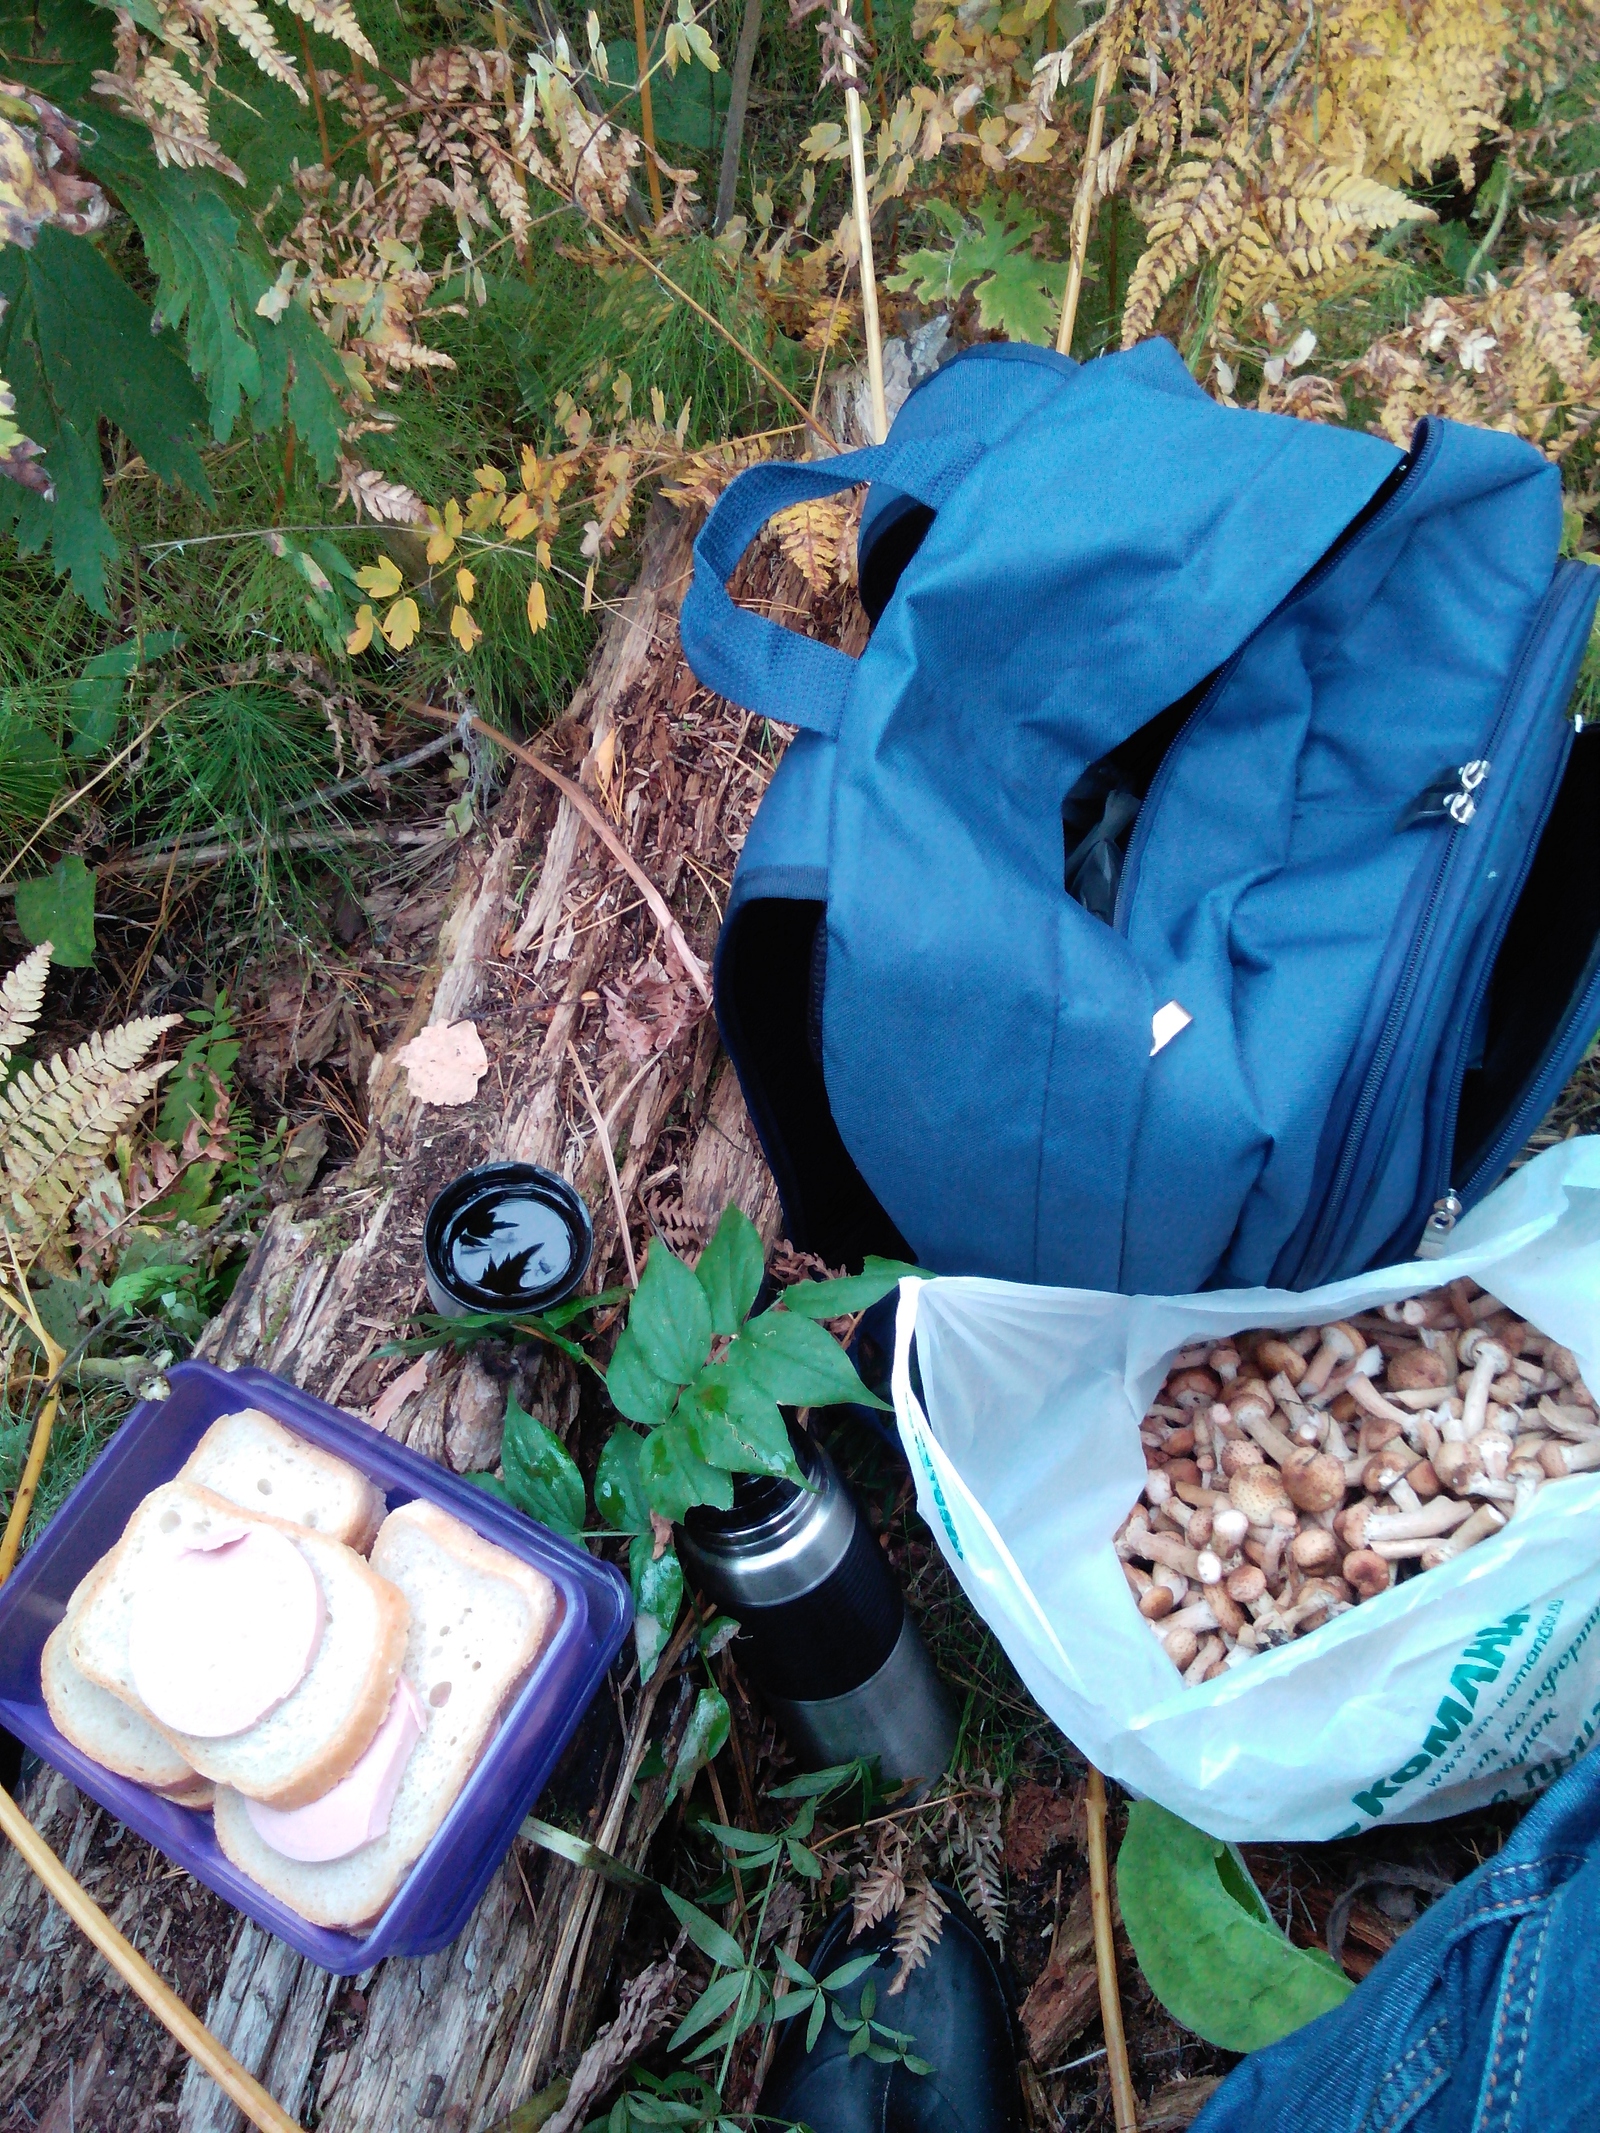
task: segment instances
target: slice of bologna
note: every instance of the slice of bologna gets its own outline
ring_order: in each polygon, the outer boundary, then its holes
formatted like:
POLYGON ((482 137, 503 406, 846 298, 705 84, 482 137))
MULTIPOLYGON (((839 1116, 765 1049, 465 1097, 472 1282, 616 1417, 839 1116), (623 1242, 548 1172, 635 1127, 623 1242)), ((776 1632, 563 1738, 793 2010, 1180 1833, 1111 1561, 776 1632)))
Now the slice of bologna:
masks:
POLYGON ((267 1526, 220 1525, 204 1546, 184 1548, 156 1568, 134 1601, 129 1628, 129 1659, 134 1685, 142 1702, 160 1724, 201 1739, 224 1738, 253 1726, 295 1689, 313 1664, 326 1614, 321 1587, 309 1561, 287 1535, 267 1526))
POLYGON ((295 1810, 276 1810, 246 1797, 244 1808, 262 1841, 287 1858, 306 1863, 326 1863, 343 1858, 386 1833, 393 1805, 410 1755, 425 1730, 428 1714, 409 1681, 401 1674, 388 1713, 373 1742, 345 1778, 321 1798, 295 1810))

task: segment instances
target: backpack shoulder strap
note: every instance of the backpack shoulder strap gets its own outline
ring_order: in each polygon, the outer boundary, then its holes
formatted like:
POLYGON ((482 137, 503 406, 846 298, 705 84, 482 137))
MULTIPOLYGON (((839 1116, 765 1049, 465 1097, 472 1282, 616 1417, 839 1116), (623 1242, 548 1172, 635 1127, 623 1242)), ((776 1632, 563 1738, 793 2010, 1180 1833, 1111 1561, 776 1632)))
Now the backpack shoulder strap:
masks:
POLYGON ((767 462, 743 472, 718 501, 695 543, 693 579, 680 613, 680 638, 689 664, 701 683, 756 714, 832 737, 836 733, 857 660, 735 605, 726 584, 751 541, 770 517, 786 507, 863 483, 882 482, 936 510, 981 457, 984 445, 966 430, 951 429, 932 436, 910 437, 816 462, 767 462))

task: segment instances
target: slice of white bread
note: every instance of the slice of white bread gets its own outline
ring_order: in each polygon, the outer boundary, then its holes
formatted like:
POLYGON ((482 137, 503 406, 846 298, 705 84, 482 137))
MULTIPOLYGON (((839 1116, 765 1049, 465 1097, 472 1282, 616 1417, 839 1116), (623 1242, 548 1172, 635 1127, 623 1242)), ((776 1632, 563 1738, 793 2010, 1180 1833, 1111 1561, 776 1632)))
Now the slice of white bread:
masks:
POLYGON ((380 1915, 456 1800, 507 1701, 547 1642, 557 1620, 557 1593, 541 1573, 484 1539, 438 1508, 418 1500, 388 1515, 373 1546, 373 1565, 398 1586, 410 1603, 412 1622, 404 1669, 428 1713, 428 1727, 406 1766, 385 1834, 342 1860, 320 1864, 294 1862, 269 1847, 256 1831, 242 1798, 223 1787, 213 1813, 218 1843, 235 1865, 310 1921, 323 1927, 353 1927, 380 1915))
POLYGON ((350 1464, 308 1443, 264 1411, 248 1408, 218 1418, 205 1433, 176 1477, 210 1490, 232 1503, 329 1536, 365 1555, 387 1510, 382 1491, 350 1464))
POLYGON ((351 1549, 318 1533, 238 1507, 191 1483, 177 1479, 151 1492, 135 1510, 121 1539, 80 1585, 69 1610, 69 1646, 79 1671, 154 1724, 138 1697, 129 1659, 129 1626, 142 1579, 169 1553, 202 1541, 219 1525, 262 1524, 290 1535, 310 1563, 322 1589, 327 1619, 311 1667, 295 1689, 253 1727, 221 1739, 202 1739, 164 1727, 160 1729, 197 1773, 278 1807, 297 1807, 319 1797, 344 1775, 369 1745, 387 1711, 406 1648, 410 1617, 405 1597, 351 1549))
POLYGON ((84 1754, 115 1774, 169 1794, 204 1782, 155 1725, 118 1697, 86 1678, 74 1664, 68 1645, 70 1611, 48 1636, 41 1657, 41 1684, 48 1712, 58 1732, 84 1754))

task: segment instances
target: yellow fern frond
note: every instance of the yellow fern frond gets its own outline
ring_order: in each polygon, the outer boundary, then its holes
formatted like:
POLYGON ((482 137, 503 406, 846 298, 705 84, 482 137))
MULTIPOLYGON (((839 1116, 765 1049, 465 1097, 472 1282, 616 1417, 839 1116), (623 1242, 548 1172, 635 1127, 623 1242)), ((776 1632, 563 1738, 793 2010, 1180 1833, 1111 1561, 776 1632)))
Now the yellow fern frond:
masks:
POLYGON ((308 96, 298 74, 278 45, 273 25, 252 0, 202 0, 205 13, 230 32, 263 73, 290 89, 303 105, 309 102, 308 96))
POLYGON ((319 32, 336 40, 372 64, 378 64, 376 53, 359 24, 347 0, 284 0, 290 12, 319 32))
POLYGON ((31 951, 0 983, 0 1067, 8 1062, 16 1049, 27 1041, 37 1023, 41 1009, 52 956, 51 944, 45 943, 31 951))
POLYGON ((1409 6, 1402 0, 1348 0, 1330 23, 1323 56, 1323 77, 1335 98, 1361 122, 1374 142, 1377 173, 1399 181, 1430 173, 1447 158, 1454 158, 1464 186, 1473 185, 1472 152, 1499 124, 1508 89, 1512 32, 1502 0, 1425 0, 1409 6))
POLYGON ((171 1065, 141 1066, 157 1039, 181 1017, 144 1017, 90 1038, 85 1044, 17 1076, 0 1094, 0 1175, 6 1200, 0 1219, 16 1236, 19 1253, 36 1257, 64 1221, 101 1164, 117 1133, 134 1117, 171 1065))
POLYGON ((1226 156, 1218 152, 1210 159, 1191 159, 1175 167, 1167 187, 1150 212, 1150 237, 1130 280, 1123 319, 1122 345, 1127 348, 1150 332, 1166 295, 1182 276, 1232 243, 1240 230, 1244 200, 1238 174, 1226 156))
POLYGON ((838 577, 841 552, 846 536, 848 507, 835 499, 806 500, 776 513, 769 523, 785 558, 796 566, 813 593, 821 594, 829 591, 838 577))

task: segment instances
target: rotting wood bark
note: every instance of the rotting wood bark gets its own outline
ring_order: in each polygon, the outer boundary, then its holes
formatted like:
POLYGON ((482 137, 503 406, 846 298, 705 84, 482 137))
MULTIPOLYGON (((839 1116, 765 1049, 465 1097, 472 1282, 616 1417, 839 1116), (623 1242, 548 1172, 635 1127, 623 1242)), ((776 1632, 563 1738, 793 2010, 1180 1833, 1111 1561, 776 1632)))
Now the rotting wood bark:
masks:
MULTIPOLYGON (((435 959, 403 1028, 371 1073, 368 1140, 351 1166, 304 1201, 275 1210, 229 1304, 198 1349, 222 1367, 264 1366, 331 1402, 367 1408, 402 1364, 374 1356, 424 1302, 419 1239, 427 1202, 459 1170, 497 1157, 539 1161, 573 1176, 595 1215, 594 1286, 618 1276, 619 1225, 586 1107, 574 1093, 568 1046, 577 1046, 614 1140, 621 1195, 639 1252, 658 1229, 680 1250, 702 1243, 724 1204, 736 1199, 770 1244, 778 1232, 778 1200, 711 1021, 695 1008, 645 1073, 617 1036, 635 987, 675 977, 665 944, 626 876, 545 782, 518 768, 484 836, 461 848, 435 959), (391 1056, 425 1022, 476 1021, 491 1063, 474 1103, 449 1112, 414 1105, 391 1056)), ((352 1986, 328 1977, 178 1875, 192 1928, 186 1962, 154 1956, 219 2036, 290 2111, 333 2133, 479 2133, 578 2057, 592 2030, 634 1897, 519 1844, 454 1946, 420 1961, 390 1961, 352 1986), (551 1972, 563 1915, 576 1900, 587 1910, 581 1970, 551 1972)), ((695 950, 707 963, 739 845, 782 746, 781 736, 699 688, 680 657, 675 614, 688 578, 694 523, 658 506, 644 536, 639 582, 605 627, 590 674, 554 735, 583 750, 577 775, 666 897, 695 950)), ((169 2040, 116 1990, 11 1854, 0 1860, 0 1995, 14 2007, 23 1982, 70 1974, 70 2015, 29 2051, 27 2018, 0 2019, 0 2129, 40 2117, 102 2029, 107 2039, 76 2133, 169 2124, 176 2100, 178 2133, 233 2133, 241 2120, 205 2077, 173 2066, 169 2040)), ((481 1362, 439 1358, 388 1426, 397 1440, 462 1470, 494 1466, 504 1389, 481 1362)), ((741 593, 854 649, 866 636, 858 604, 817 598, 769 546, 746 566, 741 593)), ((78 1867, 103 1818, 63 1780, 42 1772, 24 1797, 78 1867)), ((96 1890, 120 1922, 144 1914, 155 1853, 123 1835, 96 1890), (146 1892, 127 1899, 138 1861, 146 1892)), ((559 1433, 578 1416, 577 1384, 560 1356, 528 1363, 526 1395, 559 1433)), ((628 1804, 617 1850, 642 1866, 666 1808, 665 1778, 652 1778, 628 1804)), ((652 1721, 669 1769, 690 1698, 666 1683, 652 1721)), ((156 1924, 136 1935, 150 1954, 156 1924)))

